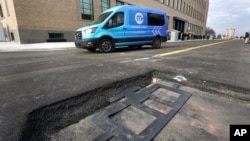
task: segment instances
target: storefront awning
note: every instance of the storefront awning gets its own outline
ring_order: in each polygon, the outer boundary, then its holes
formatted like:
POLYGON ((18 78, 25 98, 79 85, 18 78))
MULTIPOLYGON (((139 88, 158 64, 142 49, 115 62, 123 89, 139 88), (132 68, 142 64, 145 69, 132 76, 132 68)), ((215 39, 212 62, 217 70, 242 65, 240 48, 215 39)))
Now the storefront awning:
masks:
POLYGON ((186 22, 190 22, 188 20, 175 16, 172 18, 175 19, 186 22))

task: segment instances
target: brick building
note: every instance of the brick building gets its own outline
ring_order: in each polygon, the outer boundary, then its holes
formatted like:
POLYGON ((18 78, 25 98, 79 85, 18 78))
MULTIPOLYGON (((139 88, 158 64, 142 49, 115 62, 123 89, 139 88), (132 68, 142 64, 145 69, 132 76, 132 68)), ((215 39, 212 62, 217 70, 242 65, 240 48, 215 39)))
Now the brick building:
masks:
POLYGON ((104 10, 117 5, 129 4, 150 7, 165 10, 169 17, 169 31, 173 31, 177 30, 183 33, 191 33, 195 35, 204 35, 206 24, 209 4, 209 0, 135 0, 71 0, 0 0, 0 23, 3 29, 4 35, 6 41, 13 41, 23 43, 34 43, 52 41, 74 41, 74 32, 76 29, 89 23, 99 15, 104 10))
POLYGON ((235 29, 231 27, 229 28, 227 28, 226 33, 226 39, 234 39, 235 37, 235 29))

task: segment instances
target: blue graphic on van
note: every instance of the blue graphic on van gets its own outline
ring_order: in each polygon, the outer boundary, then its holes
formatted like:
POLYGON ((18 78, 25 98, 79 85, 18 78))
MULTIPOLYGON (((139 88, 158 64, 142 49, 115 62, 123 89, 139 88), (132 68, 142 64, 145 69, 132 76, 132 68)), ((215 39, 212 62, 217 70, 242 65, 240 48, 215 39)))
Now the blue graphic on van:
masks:
POLYGON ((75 36, 75 44, 77 48, 82 48, 87 49, 90 51, 94 51, 98 48, 102 52, 111 52, 114 48, 129 47, 141 47, 144 45, 151 45, 155 48, 161 48, 161 43, 167 41, 167 34, 168 20, 166 12, 161 10, 143 7, 127 5, 122 6, 117 6, 109 9, 105 11, 94 21, 88 26, 77 29, 75 36))

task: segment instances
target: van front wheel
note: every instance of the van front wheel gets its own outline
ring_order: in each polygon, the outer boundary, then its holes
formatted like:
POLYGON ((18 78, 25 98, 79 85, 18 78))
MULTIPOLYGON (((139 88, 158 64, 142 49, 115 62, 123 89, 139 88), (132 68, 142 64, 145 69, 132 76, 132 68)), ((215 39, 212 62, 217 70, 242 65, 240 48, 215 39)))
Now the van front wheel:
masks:
POLYGON ((160 48, 161 46, 161 39, 159 38, 154 38, 152 45, 153 48, 160 48))
POLYGON ((112 51, 113 47, 114 46, 112 41, 109 39, 102 39, 99 43, 99 48, 100 52, 107 53, 112 51))
POLYGON ((97 49, 95 48, 91 48, 87 49, 89 52, 93 52, 97 49))

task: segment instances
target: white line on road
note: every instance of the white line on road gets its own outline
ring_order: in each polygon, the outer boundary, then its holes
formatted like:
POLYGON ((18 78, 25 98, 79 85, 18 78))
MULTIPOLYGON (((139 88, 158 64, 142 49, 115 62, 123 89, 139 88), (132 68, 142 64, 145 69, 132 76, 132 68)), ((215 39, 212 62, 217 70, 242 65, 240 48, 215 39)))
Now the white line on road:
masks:
POLYGON ((121 63, 128 63, 134 61, 132 60, 128 60, 124 61, 119 62, 121 63))
POLYGON ((146 58, 142 58, 134 59, 134 61, 139 61, 148 60, 152 58, 150 57, 144 57, 146 58))

